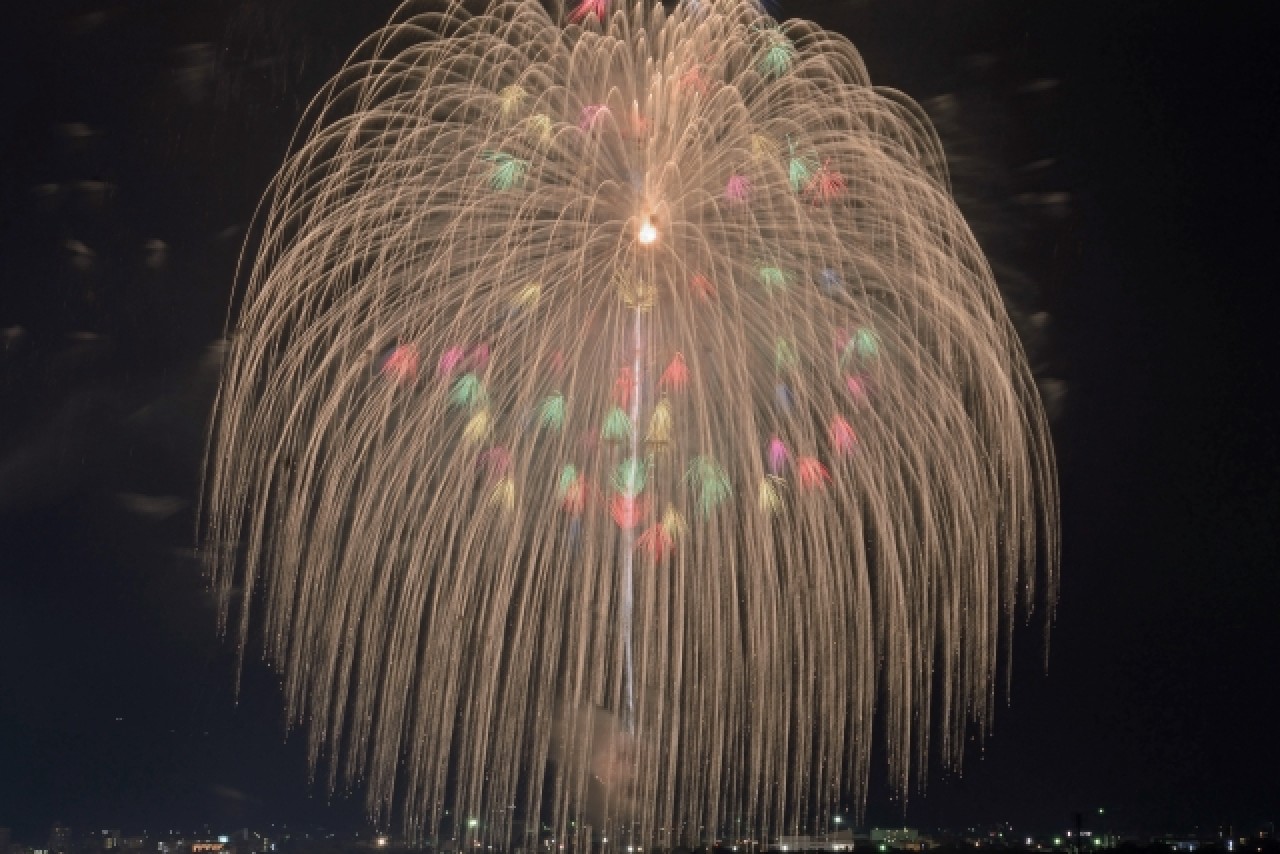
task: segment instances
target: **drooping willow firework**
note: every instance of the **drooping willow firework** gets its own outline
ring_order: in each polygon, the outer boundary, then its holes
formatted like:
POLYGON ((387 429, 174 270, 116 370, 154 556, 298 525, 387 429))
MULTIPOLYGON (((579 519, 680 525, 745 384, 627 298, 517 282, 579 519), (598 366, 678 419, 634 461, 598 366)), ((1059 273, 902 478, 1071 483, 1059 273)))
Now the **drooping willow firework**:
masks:
POLYGON ((657 844, 748 837, 820 825, 840 798, 863 803, 876 729, 895 785, 905 793, 935 754, 958 765, 968 727, 986 728, 1016 615, 1055 598, 1057 505, 1053 458, 1035 386, 985 260, 949 194, 941 148, 921 110, 906 96, 873 86, 849 42, 806 22, 777 23, 744 0, 616 8, 591 0, 572 10, 498 0, 483 10, 402 8, 315 100, 304 135, 268 192, 212 427, 204 536, 214 586, 246 645, 254 590, 264 593, 266 657, 282 670, 289 715, 307 724, 312 761, 326 761, 330 786, 366 781, 371 812, 384 819, 399 802, 413 834, 482 834, 495 845, 619 836, 657 844))

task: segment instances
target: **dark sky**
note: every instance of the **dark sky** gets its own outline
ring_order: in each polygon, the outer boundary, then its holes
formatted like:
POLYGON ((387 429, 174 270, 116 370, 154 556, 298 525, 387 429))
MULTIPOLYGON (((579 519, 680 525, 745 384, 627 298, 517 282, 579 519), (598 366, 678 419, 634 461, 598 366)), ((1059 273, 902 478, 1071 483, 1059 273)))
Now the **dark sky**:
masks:
MULTIPOLYGON (((1275 820, 1280 814, 1278 611, 1280 580, 1280 481, 1277 463, 1275 321, 1277 31, 1258 3, 1232 17, 1205 4, 1157 2, 1045 3, 1022 0, 805 0, 781 8, 846 33, 863 52, 875 81, 903 89, 930 107, 955 158, 956 191, 1023 319, 1043 312, 1030 343, 1037 370, 1067 388, 1054 430, 1061 471, 1065 539, 1062 593, 1047 673, 1037 625, 1017 636, 1013 695, 984 746, 974 743, 962 778, 936 773, 906 807, 907 824, 951 827, 1007 820, 1026 830, 1062 829, 1074 811, 1105 807, 1110 826, 1153 831, 1275 820)), ((237 706, 232 652, 222 641, 191 548, 204 426, 215 383, 210 349, 222 330, 244 229, 308 97, 394 6, 385 0, 101 1, 23 6, 6 14, 0 111, 0 683, 0 823, 27 841, 43 841, 52 821, 131 830, 306 823, 359 830, 361 796, 329 798, 308 782, 301 737, 286 738, 274 676, 251 660, 237 706)), ((883 779, 873 787, 870 822, 902 823, 904 808, 884 795, 883 779)))

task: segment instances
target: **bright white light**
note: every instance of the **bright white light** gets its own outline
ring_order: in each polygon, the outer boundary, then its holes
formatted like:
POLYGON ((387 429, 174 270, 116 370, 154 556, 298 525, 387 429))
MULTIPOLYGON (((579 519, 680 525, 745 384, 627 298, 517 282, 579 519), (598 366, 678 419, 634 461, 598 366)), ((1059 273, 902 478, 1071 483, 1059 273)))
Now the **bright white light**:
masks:
POLYGON ((657 230, 649 220, 645 220, 640 229, 637 236, 639 241, 642 245, 649 245, 655 242, 658 236, 657 230))

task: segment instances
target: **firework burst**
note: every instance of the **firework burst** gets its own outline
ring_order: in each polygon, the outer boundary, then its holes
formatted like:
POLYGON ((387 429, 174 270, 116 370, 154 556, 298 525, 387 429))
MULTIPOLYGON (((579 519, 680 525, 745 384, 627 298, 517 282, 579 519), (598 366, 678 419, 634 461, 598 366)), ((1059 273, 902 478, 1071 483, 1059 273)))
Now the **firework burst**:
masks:
POLYGON ((263 593, 266 656, 283 671, 286 703, 333 787, 364 781, 376 816, 400 803, 412 833, 464 835, 459 816, 480 816, 494 844, 527 844, 545 823, 560 840, 586 818, 599 830, 624 820, 636 842, 671 843, 817 826, 841 797, 863 802, 876 719, 894 784, 905 793, 935 755, 957 766, 968 727, 988 725, 998 668, 1017 614, 1055 596, 1057 507, 1052 455, 1035 387, 985 260, 951 199, 936 136, 909 98, 873 86, 850 43, 803 21, 777 24, 745 1, 621 8, 590 0, 571 10, 500 1, 479 13, 402 11, 315 100, 307 130, 264 203, 211 435, 204 534, 214 586, 242 644, 248 640, 252 591, 263 593))

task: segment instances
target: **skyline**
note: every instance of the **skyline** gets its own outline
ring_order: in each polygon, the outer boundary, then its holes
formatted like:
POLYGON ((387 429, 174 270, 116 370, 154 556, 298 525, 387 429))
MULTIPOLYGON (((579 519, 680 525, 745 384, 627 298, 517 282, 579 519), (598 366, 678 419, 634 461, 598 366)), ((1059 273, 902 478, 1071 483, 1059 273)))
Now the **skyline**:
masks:
MULTIPOLYGON (((717 851, 732 846, 767 847, 771 850, 844 850, 876 848, 880 851, 971 850, 985 847, 997 850, 1059 852, 1134 850, 1197 851, 1278 850, 1274 821, 1244 827, 1231 825, 1145 835, 1110 827, 1104 808, 1088 815, 1075 814, 1071 827, 1032 831, 1007 824, 965 828, 856 827, 837 815, 828 827, 807 833, 784 832, 761 842, 727 838, 727 831, 717 835, 717 851)), ((336 833, 325 828, 278 825, 232 828, 206 825, 189 832, 173 828, 156 831, 115 828, 79 830, 57 822, 48 831, 47 841, 14 839, 8 827, 0 827, 0 842, 10 854, 98 854, 113 851, 151 852, 265 854, 279 850, 294 851, 366 848, 397 850, 419 850, 430 843, 409 840, 392 831, 375 829, 336 833)), ((464 832, 492 850, 493 828, 473 818, 464 832)), ((557 842, 550 827, 543 825, 538 835, 544 844, 557 842)), ((606 837, 596 841, 606 843, 614 833, 605 829, 606 837)), ((620 846, 627 845, 626 838, 614 841, 620 846)))
MULTIPOLYGON (((967 17, 913 20, 925 3, 783 7, 852 36, 876 81, 898 86, 921 101, 951 93, 962 110, 992 113, 1004 139, 982 138, 987 121, 976 121, 976 150, 1008 175, 1045 153, 1063 164, 1042 190, 1072 194, 1067 220, 1038 219, 1016 265, 1038 286, 1054 324, 1049 349, 1068 385, 1067 407, 1053 427, 1062 471, 1065 546, 1062 596, 1046 675, 1035 626, 1018 637, 1011 706, 1001 703, 985 752, 972 744, 961 780, 930 773, 927 794, 910 798, 905 813, 911 824, 946 824, 949 816, 1020 812, 1030 820, 1101 803, 1148 823, 1204 810, 1262 810, 1277 800, 1275 740, 1265 710, 1276 702, 1275 659, 1264 638, 1274 626, 1276 533, 1273 429, 1261 295, 1265 217, 1249 216, 1253 187, 1234 210, 1205 163, 1249 162, 1250 133, 1208 132, 1268 79, 1206 62, 1203 82, 1182 81, 1177 61, 1195 44, 1249 57, 1246 23, 1207 25, 1176 9, 1092 17, 1089 9, 1013 13, 1013 3, 983 2, 967 17), (1096 27, 1109 35, 1113 51, 1075 58, 1070 44, 1096 27), (1032 80, 1059 80, 1047 104, 1017 94, 1032 80), (1246 88, 1220 103, 1206 93, 1231 80, 1246 88), (1000 72, 970 71, 986 53, 1000 72)), ((339 21, 324 3, 279 25, 275 55, 250 39, 243 65, 193 63, 191 45, 236 42, 233 10, 212 4, 166 18, 159 3, 141 3, 89 27, 80 15, 47 14, 8 55, 31 61, 28 84, 7 95, 4 252, 6 279, 0 324, 6 331, 2 386, 10 405, 0 417, 0 640, 0 826, 20 827, 14 808, 47 825, 55 818, 166 809, 248 815, 271 811, 360 823, 359 795, 325 809, 322 786, 308 788, 301 736, 286 741, 275 678, 252 659, 237 709, 232 648, 215 637, 213 611, 188 550, 211 374, 199 365, 222 328, 240 237, 218 235, 248 217, 292 130, 298 107, 365 33, 391 13, 376 3, 339 21), (49 184, 70 188, 51 211, 33 189, 49 184), (87 200, 91 181, 115 184, 104 209, 87 200), (283 56, 282 86, 252 61, 283 56), (156 268, 150 239, 166 245, 156 268)), ((1007 233, 974 227, 996 260, 1019 256, 1007 233)), ((901 812, 874 771, 871 802, 885 818, 901 812)))

